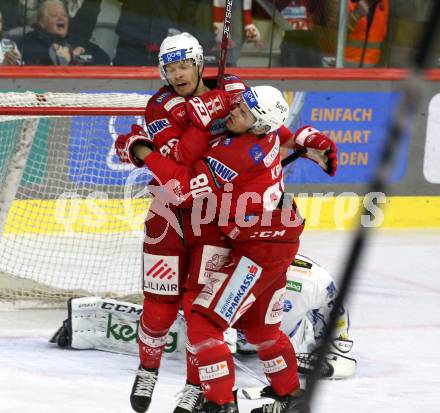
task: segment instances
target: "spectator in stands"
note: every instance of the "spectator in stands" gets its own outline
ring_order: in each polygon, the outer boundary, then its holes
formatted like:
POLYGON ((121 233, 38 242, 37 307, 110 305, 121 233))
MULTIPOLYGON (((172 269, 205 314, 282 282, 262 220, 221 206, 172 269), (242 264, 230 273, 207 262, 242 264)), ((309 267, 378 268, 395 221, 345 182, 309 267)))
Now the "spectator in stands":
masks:
MULTIPOLYGON (((230 66, 235 66, 240 56, 241 50, 244 42, 252 43, 258 48, 262 48, 261 35, 253 21, 252 6, 252 0, 243 0, 233 3, 230 37, 228 46, 227 63, 230 66)), ((226 0, 213 0, 213 8, 212 13, 214 37, 215 37, 215 46, 214 51, 220 51, 223 34, 223 30, 226 0)))
POLYGON ((322 67, 322 54, 320 46, 320 35, 317 26, 322 24, 324 5, 324 0, 290 0, 286 1, 276 2, 283 18, 289 23, 290 30, 286 30, 280 47, 281 51, 280 62, 281 66, 294 67, 322 67))
POLYGON ((279 43, 280 52, 279 65, 289 67, 319 67, 323 66, 323 46, 328 54, 328 40, 323 28, 326 24, 326 4, 334 0, 268 0, 272 5, 270 7, 261 7, 257 4, 255 8, 255 14, 262 19, 272 21, 273 19, 281 32, 277 36, 276 31, 271 31, 275 37, 271 40, 272 47, 277 48, 279 43))
POLYGON ((64 3, 60 0, 46 0, 38 7, 37 23, 34 27, 34 31, 26 34, 22 40, 23 60, 25 64, 32 65, 110 65, 110 60, 107 54, 101 49, 89 41, 73 34, 69 34, 69 18, 64 3))
POLYGON ((78 36, 95 44, 105 51, 112 61, 115 56, 118 39, 115 29, 121 13, 122 2, 118 0, 62 0, 65 2, 70 21, 69 27, 69 34, 78 36))
POLYGON ((125 0, 122 5, 121 14, 116 29, 119 40, 115 58, 113 62, 115 66, 156 66, 158 62, 157 57, 160 45, 164 37, 186 31, 198 38, 205 52, 205 64, 216 64, 217 60, 214 55, 209 53, 214 46, 214 38, 211 25, 212 17, 212 0, 150 0, 146 1, 132 0, 125 0))
POLYGON ((5 36, 17 42, 24 34, 32 31, 32 26, 36 23, 38 4, 42 1, 36 0, 1 0, 1 6, 5 23, 3 28, 5 36))
POLYGON ((19 51, 15 42, 8 38, 3 36, 3 17, 1 9, 0 12, 0 65, 19 65, 21 62, 21 56, 19 51))
POLYGON ((389 10, 389 0, 349 0, 349 15, 347 31, 347 41, 344 56, 344 67, 374 67, 380 65, 381 61, 381 50, 387 35, 389 10))
MULTIPOLYGON (((384 49, 388 26, 389 0, 349 0, 349 13, 347 25, 347 40, 344 61, 344 67, 371 67, 382 65, 382 49, 384 49)), ((328 29, 335 34, 338 30, 339 14, 339 0, 335 1, 328 1, 326 4, 326 11, 327 25, 328 29)), ((334 39, 335 47, 337 41, 334 39)))
POLYGON ((97 20, 101 7, 101 0, 64 0, 70 21, 69 27, 70 25, 69 33, 80 37, 87 40, 91 40, 92 33, 95 28, 97 20))

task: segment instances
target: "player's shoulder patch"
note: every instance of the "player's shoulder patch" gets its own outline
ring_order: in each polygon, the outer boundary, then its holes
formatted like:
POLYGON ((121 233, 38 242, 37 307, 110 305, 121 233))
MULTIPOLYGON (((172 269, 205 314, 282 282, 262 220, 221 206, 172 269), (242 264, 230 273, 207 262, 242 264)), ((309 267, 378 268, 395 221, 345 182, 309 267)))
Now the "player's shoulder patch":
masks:
POLYGON ((157 133, 171 126, 171 125, 168 119, 164 118, 162 119, 158 119, 152 122, 147 124, 147 129, 150 135, 154 137, 157 133))
POLYGON ((243 91, 245 90, 245 86, 241 81, 239 82, 229 83, 225 83, 224 88, 225 91, 228 92, 243 91))
POLYGON ((227 92, 231 92, 244 91, 246 87, 242 80, 238 77, 234 75, 232 75, 228 74, 224 76, 224 90, 227 92))
POLYGON ((155 98, 155 102, 159 104, 161 104, 169 97, 173 95, 173 92, 168 90, 168 91, 166 90, 161 93, 155 98))
POLYGON ((234 170, 226 165, 222 162, 215 158, 209 156, 205 159, 213 176, 219 178, 224 182, 230 182, 238 176, 238 173, 234 170))
POLYGON ((312 269, 313 265, 312 263, 308 262, 298 258, 295 258, 291 265, 302 268, 311 269, 312 269))
POLYGON ((258 144, 254 144, 249 150, 250 157, 251 157, 256 164, 263 160, 266 154, 265 153, 262 147, 258 144))
POLYGON ((242 81, 241 80, 238 76, 230 74, 226 74, 224 77, 224 79, 229 81, 230 80, 238 80, 242 81))
POLYGON ((185 98, 180 96, 177 96, 170 99, 166 102, 164 106, 165 110, 169 112, 170 111, 175 107, 180 104, 184 104, 185 102, 185 98))

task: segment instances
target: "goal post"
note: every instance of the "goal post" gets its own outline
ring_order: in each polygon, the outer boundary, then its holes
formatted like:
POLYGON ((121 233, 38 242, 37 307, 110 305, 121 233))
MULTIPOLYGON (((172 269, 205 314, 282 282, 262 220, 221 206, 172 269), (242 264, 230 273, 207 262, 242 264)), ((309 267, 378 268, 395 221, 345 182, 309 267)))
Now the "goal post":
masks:
POLYGON ((148 174, 119 162, 114 151, 114 141, 119 133, 128 133, 133 122, 145 127, 144 110, 150 95, 137 93, 60 93, 9 92, 0 94, 0 301, 39 301, 49 303, 62 302, 72 296, 95 295, 135 300, 141 295, 141 252, 143 236, 142 224, 148 208, 148 200, 140 195, 148 180, 148 174))

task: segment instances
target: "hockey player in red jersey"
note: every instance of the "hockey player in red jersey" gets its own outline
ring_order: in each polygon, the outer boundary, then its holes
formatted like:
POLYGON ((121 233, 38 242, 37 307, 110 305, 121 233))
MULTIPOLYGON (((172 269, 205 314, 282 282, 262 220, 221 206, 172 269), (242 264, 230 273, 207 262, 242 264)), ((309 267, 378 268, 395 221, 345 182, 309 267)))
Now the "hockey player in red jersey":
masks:
MULTIPOLYGON (((129 147, 139 141, 148 142, 149 146, 162 155, 188 165, 201 157, 199 141, 201 135, 191 124, 187 115, 186 102, 191 96, 199 96, 200 100, 208 109, 208 113, 213 119, 200 118, 204 128, 208 127, 209 140, 216 140, 225 134, 225 116, 229 110, 229 106, 235 95, 244 89, 243 83, 234 76, 225 76, 224 91, 211 90, 207 87, 210 81, 201 79, 203 67, 203 51, 195 38, 186 33, 164 39, 158 59, 161 75, 170 84, 162 88, 150 99, 146 112, 149 136, 135 125, 130 134, 120 136, 115 144, 118 155, 123 162, 131 162, 138 167, 143 165, 142 161, 130 156, 129 147), (190 137, 185 145, 181 145, 181 137, 190 137)), ((148 409, 154 387, 167 334, 181 304, 182 290, 188 268, 187 256, 189 245, 169 223, 169 219, 157 213, 154 201, 146 221, 146 241, 144 245, 144 311, 140 322, 139 345, 141 365, 133 387, 131 398, 132 407, 137 411, 144 412, 148 409), (152 275, 158 270, 168 271, 166 279, 152 280, 152 275)), ((212 258, 223 260, 228 246, 215 224, 202 227, 202 237, 207 245, 198 254, 200 260, 206 263, 212 262, 212 258)), ((198 383, 198 373, 188 357, 188 382, 175 413, 191 412, 200 390, 198 383)), ((185 221, 183 211, 175 208, 169 210, 174 216, 174 222, 185 221)), ((285 127, 281 127, 280 134, 286 142, 293 134, 285 127)), ((334 170, 334 161, 328 158, 328 171, 334 170)), ((183 303, 184 310, 189 308, 192 302, 183 303)))
MULTIPOLYGON (((225 76, 224 89, 220 91, 215 89, 215 79, 202 79, 203 65, 203 50, 196 38, 186 32, 163 39, 159 54, 159 68, 161 76, 168 84, 160 89, 148 102, 145 115, 147 124, 148 134, 135 124, 130 134, 119 136, 115 144, 116 151, 121 161, 130 162, 139 167, 144 163, 132 157, 126 148, 140 141, 146 142, 162 158, 167 156, 184 164, 190 164, 195 160, 194 156, 200 133, 192 126, 187 114, 185 104, 188 99, 194 96, 203 96, 205 103, 211 102, 217 120, 211 124, 208 133, 210 141, 223 136, 226 130, 224 117, 229 113, 229 100, 238 92, 242 92, 246 88, 239 78, 229 75, 225 76), (187 145, 180 145, 180 141, 183 136, 188 136, 187 145)), ((168 209, 168 216, 162 216, 160 201, 154 198, 145 222, 145 240, 143 248, 144 301, 139 330, 139 343, 140 365, 130 398, 133 409, 138 412, 147 412, 158 375, 158 371, 168 331, 175 319, 182 302, 183 287, 188 269, 187 251, 190 246, 182 236, 179 226, 185 212, 177 208, 168 209), (176 225, 169 225, 172 220, 176 225)), ((188 380, 174 413, 190 413, 201 394, 197 368, 188 362, 188 380)), ((217 225, 204 226, 202 235, 211 254, 221 254, 224 243, 217 225)), ((183 306, 185 310, 191 307, 189 303, 183 306)))
MULTIPOLYGON (((193 313, 187 318, 189 343, 198 365, 199 373, 206 400, 201 412, 237 412, 237 407, 233 400, 234 367, 230 352, 223 340, 223 331, 232 324, 244 330, 248 341, 255 345, 272 386, 265 390, 265 395, 277 399, 273 405, 264 406, 264 411, 273 411, 302 413, 309 411, 300 391, 294 350, 289 340, 279 329, 286 282, 286 271, 299 246, 299 236, 303 228, 302 219, 296 215, 296 208, 292 202, 282 202, 283 186, 280 158, 280 138, 276 132, 287 117, 288 107, 279 91, 268 86, 246 89, 238 106, 232 109, 226 126, 234 134, 216 142, 201 159, 190 166, 180 165, 170 159, 164 159, 146 147, 138 145, 131 147, 136 157, 144 162, 162 182, 175 181, 173 194, 180 205, 190 207, 203 197, 208 199, 205 215, 209 215, 209 206, 214 206, 216 222, 229 241, 233 249, 230 261, 205 275, 205 285, 193 305, 193 313)), ((323 153, 335 155, 336 148, 332 142, 313 128, 306 127, 297 132, 296 142, 308 147, 323 149, 323 153)), ((207 121, 206 108, 202 99, 192 98, 187 108, 194 125, 206 129, 214 119, 207 121)), ((190 272, 186 287, 198 291, 199 272, 190 265, 190 272)), ((183 222, 189 234, 200 230, 200 221, 183 222)), ((327 169, 333 174, 336 167, 333 156, 324 157, 332 167, 327 169)), ((209 147, 199 149, 202 154, 209 147)), ((254 410, 260 412, 263 408, 254 410)))

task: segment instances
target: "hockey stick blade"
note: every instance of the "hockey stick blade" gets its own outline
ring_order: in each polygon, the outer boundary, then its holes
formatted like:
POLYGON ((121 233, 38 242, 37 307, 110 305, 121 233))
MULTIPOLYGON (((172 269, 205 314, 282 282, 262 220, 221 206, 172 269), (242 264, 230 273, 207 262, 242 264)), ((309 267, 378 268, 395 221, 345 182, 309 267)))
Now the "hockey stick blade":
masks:
POLYGON ((256 386, 258 387, 252 387, 242 388, 241 391, 242 394, 246 399, 251 400, 256 400, 261 398, 261 391, 265 388, 261 386, 260 387, 256 386))
POLYGON ((233 355, 234 363, 238 368, 251 377, 255 379, 261 383, 265 386, 269 385, 268 384, 266 380, 258 375, 258 374, 248 367, 236 357, 234 356, 233 355))

